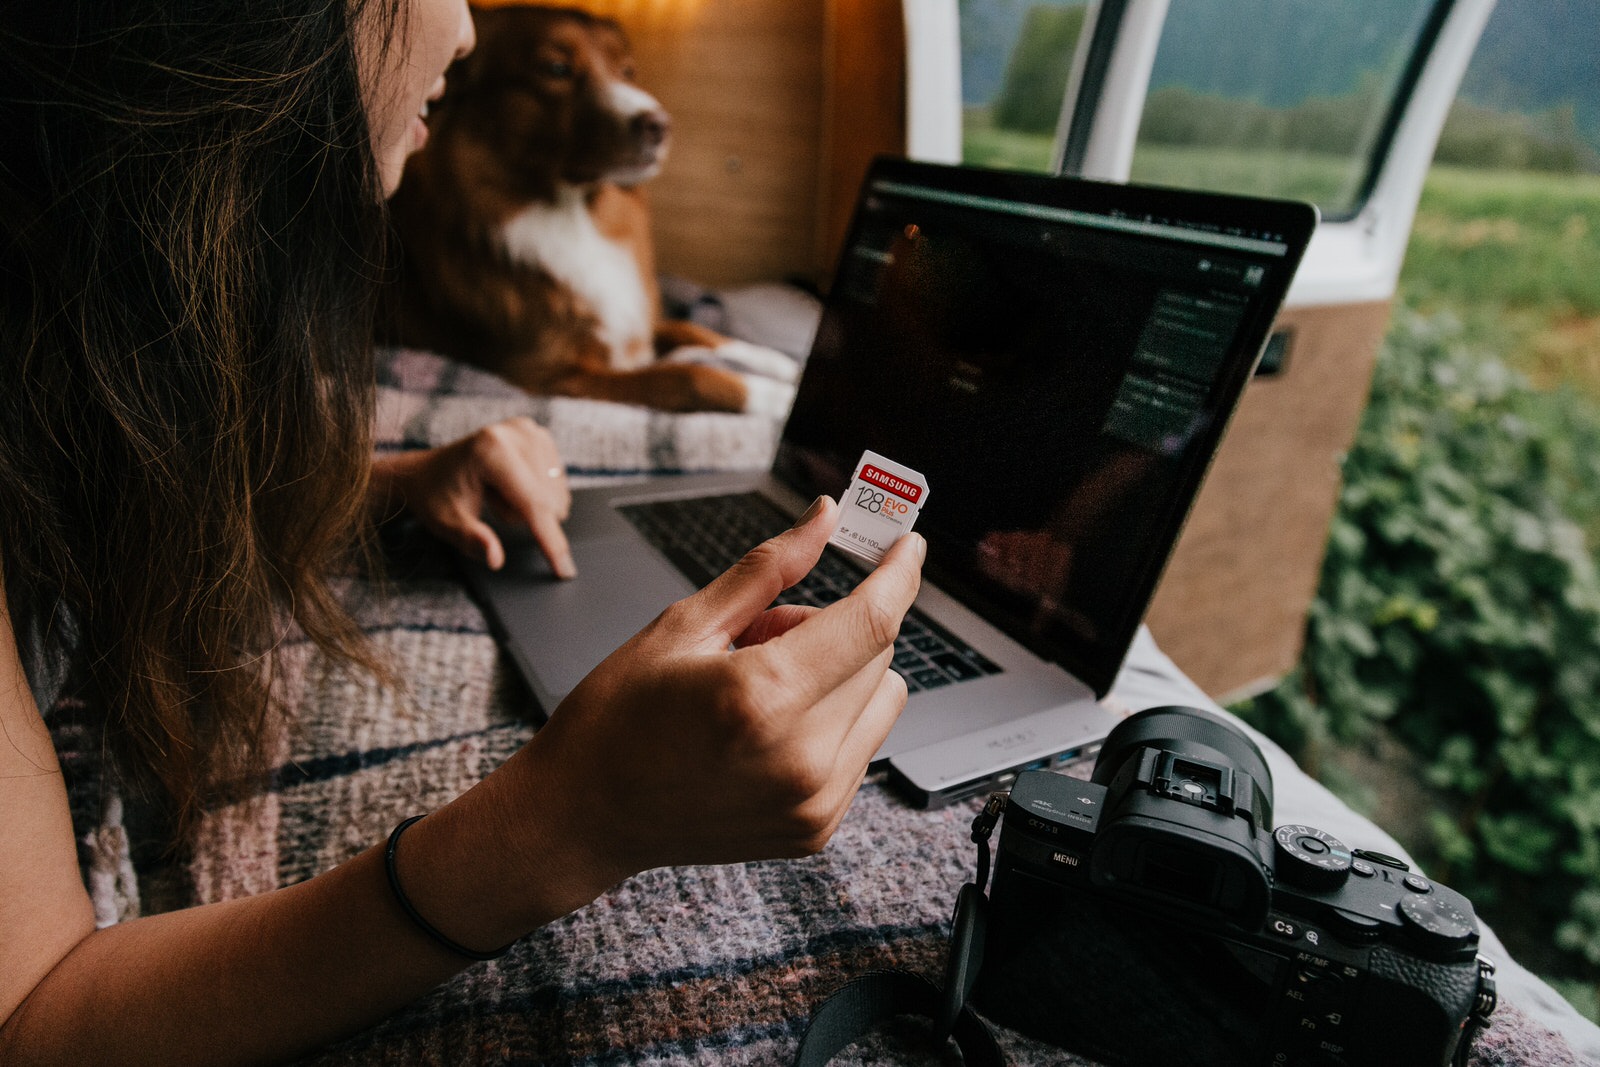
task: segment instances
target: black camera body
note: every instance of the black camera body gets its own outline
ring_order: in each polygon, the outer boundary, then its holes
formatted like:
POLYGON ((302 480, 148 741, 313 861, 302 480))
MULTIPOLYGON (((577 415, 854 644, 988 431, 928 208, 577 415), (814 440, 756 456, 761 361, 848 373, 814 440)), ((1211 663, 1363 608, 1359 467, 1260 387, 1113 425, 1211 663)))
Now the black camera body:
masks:
POLYGON ((1349 848, 1325 832, 1302 825, 1271 826, 1272 786, 1265 758, 1245 733, 1218 716, 1188 708, 1159 708, 1127 718, 1107 737, 1089 782, 1043 771, 1022 773, 1012 788, 998 848, 974 1004, 996 1022, 1115 1067, 1178 1063, 1191 1067, 1419 1067, 1464 1062, 1473 1035, 1494 1008, 1493 966, 1477 957, 1479 930, 1471 904, 1459 894, 1410 871, 1401 860, 1349 848))

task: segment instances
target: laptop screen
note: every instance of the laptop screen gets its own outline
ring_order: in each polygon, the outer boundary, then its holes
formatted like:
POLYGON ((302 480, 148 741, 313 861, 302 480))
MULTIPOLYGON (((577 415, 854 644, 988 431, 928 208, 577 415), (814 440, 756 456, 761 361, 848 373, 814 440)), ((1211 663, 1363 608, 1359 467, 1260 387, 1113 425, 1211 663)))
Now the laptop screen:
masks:
POLYGON ((780 444, 776 472, 803 495, 841 494, 862 451, 869 448, 925 474, 931 491, 916 527, 929 541, 928 576, 1037 654, 1060 663, 1101 694, 1110 688, 1228 418, 1251 372, 1316 218, 1309 206, 879 159, 867 178, 801 387, 780 444))

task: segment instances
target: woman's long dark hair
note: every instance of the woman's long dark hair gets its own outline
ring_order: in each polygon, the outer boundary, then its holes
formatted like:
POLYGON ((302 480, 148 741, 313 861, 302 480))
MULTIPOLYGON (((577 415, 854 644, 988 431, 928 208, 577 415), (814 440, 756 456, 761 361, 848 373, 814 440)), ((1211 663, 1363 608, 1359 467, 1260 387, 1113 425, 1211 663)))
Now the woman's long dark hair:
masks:
POLYGON ((375 380, 370 347, 371 302, 385 228, 350 28, 362 17, 393 27, 393 0, 372 0, 373 13, 348 0, 0 0, 0 570, 14 615, 53 624, 71 619, 83 690, 104 713, 106 742, 124 776, 168 799, 180 833, 192 827, 211 786, 261 769, 261 740, 270 707, 272 653, 290 619, 324 650, 371 665, 365 643, 327 583, 359 528, 370 455, 375 380))

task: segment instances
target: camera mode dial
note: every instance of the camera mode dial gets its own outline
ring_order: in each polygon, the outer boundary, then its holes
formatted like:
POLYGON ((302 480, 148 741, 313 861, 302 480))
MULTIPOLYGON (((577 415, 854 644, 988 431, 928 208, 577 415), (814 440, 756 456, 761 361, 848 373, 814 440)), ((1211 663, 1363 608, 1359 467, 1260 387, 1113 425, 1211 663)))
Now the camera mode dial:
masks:
POLYGON ((1339 888, 1346 880, 1352 865, 1352 853, 1346 845, 1325 831, 1298 824, 1280 826, 1274 833, 1277 876, 1284 881, 1309 891, 1324 892, 1339 888))
POLYGON ((1398 909, 1406 932, 1419 949, 1425 952, 1448 954, 1471 945, 1476 938, 1477 930, 1474 920, 1453 903, 1436 894, 1422 894, 1414 891, 1406 893, 1399 903, 1398 909))

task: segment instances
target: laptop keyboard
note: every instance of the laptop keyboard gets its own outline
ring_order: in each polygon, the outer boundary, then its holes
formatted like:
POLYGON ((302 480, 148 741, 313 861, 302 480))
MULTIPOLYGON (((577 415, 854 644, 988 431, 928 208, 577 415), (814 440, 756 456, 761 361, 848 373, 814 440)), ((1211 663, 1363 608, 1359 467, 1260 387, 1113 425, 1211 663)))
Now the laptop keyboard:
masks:
MULTIPOLYGON (((762 494, 753 492, 676 500, 668 499, 621 506, 617 509, 656 548, 698 587, 703 587, 743 556, 746 550, 788 528, 792 521, 762 494)), ((1000 667, 914 607, 903 623, 895 644, 893 668, 903 676, 910 691, 928 690, 1001 672, 1000 667)), ((830 548, 806 578, 779 596, 775 603, 825 606, 847 595, 865 576, 866 570, 830 548)))

